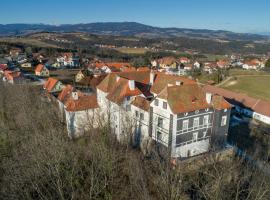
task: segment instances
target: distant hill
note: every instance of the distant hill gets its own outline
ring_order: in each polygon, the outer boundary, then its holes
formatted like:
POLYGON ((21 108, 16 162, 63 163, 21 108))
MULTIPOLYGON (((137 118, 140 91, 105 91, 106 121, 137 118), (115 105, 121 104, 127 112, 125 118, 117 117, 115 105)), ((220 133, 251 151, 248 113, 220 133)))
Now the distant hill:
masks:
POLYGON ((7 25, 0 24, 0 36, 17 36, 24 35, 32 33, 45 31, 52 32, 82 32, 103 35, 133 36, 149 38, 163 38, 184 37, 200 39, 209 39, 228 40, 251 41, 269 41, 270 36, 256 34, 240 33, 236 33, 228 31, 218 30, 195 29, 175 28, 163 28, 150 26, 134 22, 107 22, 103 23, 99 23, 77 24, 65 24, 57 26, 56 25, 36 24, 5 24, 7 25))

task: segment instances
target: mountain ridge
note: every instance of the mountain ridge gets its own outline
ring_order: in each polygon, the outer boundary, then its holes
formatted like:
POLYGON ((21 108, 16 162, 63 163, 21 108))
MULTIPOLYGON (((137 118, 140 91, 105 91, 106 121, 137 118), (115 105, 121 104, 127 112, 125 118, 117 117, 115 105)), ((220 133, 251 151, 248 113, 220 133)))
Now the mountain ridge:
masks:
POLYGON ((185 37, 203 39, 218 39, 227 40, 254 41, 258 40, 260 41, 265 40, 269 41, 270 37, 266 35, 255 34, 251 33, 236 33, 231 31, 223 30, 196 29, 187 28, 165 27, 157 27, 143 24, 135 22, 97 22, 93 23, 66 24, 55 25, 38 23, 36 24, 16 23, 12 24, 0 24, 0 36, 19 36, 31 33, 47 31, 50 32, 82 32, 105 35, 133 36, 151 38, 158 38, 185 37))

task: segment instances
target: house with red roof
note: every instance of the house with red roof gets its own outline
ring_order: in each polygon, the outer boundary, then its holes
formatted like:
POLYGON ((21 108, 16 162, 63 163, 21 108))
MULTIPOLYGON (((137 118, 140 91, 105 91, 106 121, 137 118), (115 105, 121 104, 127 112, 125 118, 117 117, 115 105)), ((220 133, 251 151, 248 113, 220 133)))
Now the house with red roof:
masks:
POLYGON ((214 86, 206 85, 203 87, 204 91, 214 94, 222 96, 232 105, 234 106, 234 109, 238 114, 252 118, 264 123, 269 124, 270 124, 270 102, 264 100, 258 99, 248 96, 244 94, 238 93, 214 86))
POLYGON ((180 59, 179 57, 179 62, 183 64, 185 64, 190 63, 190 59, 186 57, 181 57, 180 59))
POLYGON ((19 71, 13 71, 5 70, 4 73, 3 81, 13 84, 15 84, 22 83, 24 80, 23 74, 19 71))
POLYGON ((242 66, 243 70, 244 69, 250 70, 248 69, 256 70, 264 67, 264 63, 257 59, 251 59, 253 60, 248 60, 244 61, 243 65, 242 66))
POLYGON ((73 53, 69 52, 64 52, 66 53, 63 53, 56 59, 57 61, 60 66, 75 67, 79 67, 80 65, 79 58, 74 56, 73 53))
POLYGON ((81 92, 77 90, 70 85, 66 85, 59 95, 57 99, 59 104, 60 112, 66 122, 68 134, 69 138, 75 138, 80 136, 90 129, 98 127, 100 119, 99 118, 99 106, 97 100, 97 96, 93 94, 89 95, 81 92))
POLYGON ((49 75, 49 71, 46 67, 46 66, 42 64, 38 64, 35 69, 35 75, 37 76, 44 77, 48 77, 49 75))
POLYGON ((51 93, 57 93, 61 92, 64 87, 64 86, 61 81, 57 80, 59 79, 51 78, 52 77, 48 78, 46 82, 44 83, 43 88, 46 92, 51 93))
POLYGON ((146 71, 136 71, 132 72, 122 72, 109 74, 97 87, 97 100, 99 104, 101 113, 108 116, 104 117, 110 121, 111 128, 119 140, 126 137, 132 137, 134 143, 138 145, 146 152, 152 140, 162 148, 166 149, 170 153, 171 157, 178 158, 184 158, 208 152, 210 148, 211 142, 223 145, 228 130, 231 106, 222 96, 205 93, 199 85, 193 80, 180 76, 170 75, 158 72, 146 71))

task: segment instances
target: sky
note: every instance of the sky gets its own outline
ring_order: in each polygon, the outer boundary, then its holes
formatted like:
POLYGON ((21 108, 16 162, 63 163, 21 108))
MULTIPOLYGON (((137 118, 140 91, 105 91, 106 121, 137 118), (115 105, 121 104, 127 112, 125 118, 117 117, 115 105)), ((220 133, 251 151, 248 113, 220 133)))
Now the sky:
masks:
POLYGON ((237 32, 260 33, 270 33, 270 0, 0 0, 0 24, 19 23, 28 23, 63 24, 88 23, 95 22, 122 22, 126 21, 133 22, 137 22, 153 26, 164 27, 192 28, 201 29, 226 30, 237 32))

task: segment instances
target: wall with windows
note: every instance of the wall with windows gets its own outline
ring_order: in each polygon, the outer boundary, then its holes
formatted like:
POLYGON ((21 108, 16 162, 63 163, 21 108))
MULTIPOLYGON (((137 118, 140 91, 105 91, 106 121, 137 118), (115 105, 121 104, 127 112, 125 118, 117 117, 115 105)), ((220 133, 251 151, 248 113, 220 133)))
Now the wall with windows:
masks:
POLYGON ((134 144, 139 145, 143 149, 147 148, 147 144, 150 138, 149 135, 149 119, 150 115, 149 111, 146 111, 133 105, 131 105, 132 118, 133 118, 134 123, 134 127, 133 131, 134 135, 134 144))
POLYGON ((151 107, 153 108, 152 134, 152 138, 156 141, 162 144, 167 147, 168 146, 169 138, 170 120, 170 116, 172 113, 172 112, 166 100, 160 99, 161 98, 157 98, 151 103, 151 107))
POLYGON ((222 146, 225 144, 228 132, 228 130, 229 126, 231 109, 224 109, 220 110, 215 110, 214 117, 213 133, 213 137, 212 142, 216 147, 221 146, 222 146))
POLYGON ((203 109, 187 113, 182 113, 174 116, 173 130, 172 139, 172 157, 184 157, 196 155, 208 151, 210 145, 209 141, 210 141, 212 127, 213 125, 213 114, 214 112, 212 108, 203 109))

